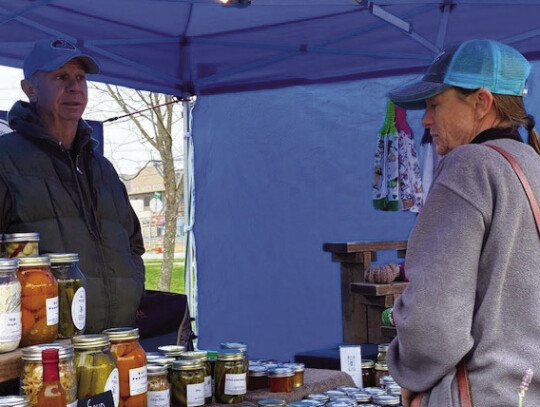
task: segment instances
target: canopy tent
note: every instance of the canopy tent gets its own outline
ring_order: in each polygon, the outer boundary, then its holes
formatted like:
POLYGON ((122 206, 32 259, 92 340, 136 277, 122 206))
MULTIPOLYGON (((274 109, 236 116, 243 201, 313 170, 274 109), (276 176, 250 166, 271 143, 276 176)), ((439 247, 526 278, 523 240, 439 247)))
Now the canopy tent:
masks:
MULTIPOLYGON (((245 340, 250 345, 250 356, 285 359, 297 352, 340 342, 341 332, 338 268, 321 249, 323 241, 352 240, 405 240, 414 221, 414 215, 374 213, 370 205, 369 193, 374 137, 383 118, 385 90, 403 80, 403 75, 421 72, 445 45, 471 38, 494 38, 515 46, 530 59, 540 59, 540 12, 540 0, 398 0, 376 1, 332 0, 252 0, 252 5, 244 8, 221 5, 217 0, 97 0, 82 2, 75 0, 0 0, 0 64, 19 67, 36 39, 57 36, 71 39, 98 59, 103 70, 96 80, 184 97, 199 95, 192 126, 186 121, 188 135, 192 134, 196 154, 185 161, 193 162, 195 173, 186 172, 197 183, 193 230, 198 244, 199 314, 201 345, 215 348, 220 340, 245 340)), ((418 123, 419 115, 411 115, 411 122, 418 123)))

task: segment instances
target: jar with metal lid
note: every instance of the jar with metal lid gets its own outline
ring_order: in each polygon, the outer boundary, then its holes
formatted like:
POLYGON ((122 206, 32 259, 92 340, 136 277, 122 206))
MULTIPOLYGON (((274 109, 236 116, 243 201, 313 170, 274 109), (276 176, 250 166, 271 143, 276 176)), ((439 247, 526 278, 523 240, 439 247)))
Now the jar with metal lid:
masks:
MULTIPOLYGON (((237 349, 242 351, 244 356, 245 370, 247 373, 249 370, 249 359, 247 353, 247 344, 239 342, 222 342, 224 343, 220 343, 220 348, 223 349, 237 349)), ((248 378, 245 379, 248 380, 248 378)))
POLYGON ((363 392, 357 392, 352 394, 351 393, 351 397, 355 399, 357 404, 366 404, 370 403, 371 399, 371 395, 367 393, 363 392))
POLYGON ((396 384, 396 383, 392 376, 388 375, 384 376, 382 376, 380 380, 380 386, 387 390, 388 390, 389 386, 392 385, 396 384))
POLYGON ((51 270, 58 282, 59 294, 59 323, 58 334, 59 338, 71 338, 84 332, 86 321, 86 279, 79 266, 79 256, 75 253, 67 253, 63 254, 53 253, 47 254, 51 263, 51 270))
POLYGON ((295 388, 301 387, 304 383, 304 379, 305 365, 304 363, 285 363, 284 366, 292 368, 294 372, 293 385, 294 389, 295 388))
POLYGON ((199 360, 203 363, 205 370, 205 403, 210 404, 212 401, 213 394, 212 383, 212 369, 206 352, 200 351, 189 351, 183 353, 180 358, 188 360, 199 360))
POLYGON ((50 269, 50 259, 46 256, 39 256, 35 257, 19 257, 19 266, 17 274, 18 279, 21 285, 21 308, 22 332, 20 344, 19 346, 23 347, 33 345, 54 342, 58 335, 58 323, 59 319, 58 298, 58 285, 56 279, 50 269))
POLYGON ((386 363, 386 356, 389 344, 387 343, 383 344, 379 344, 378 346, 378 350, 377 359, 376 363, 386 363))
POLYGON ((161 357, 165 357, 159 352, 146 352, 147 363, 149 363, 153 360, 163 358, 161 357))
POLYGON ((119 372, 116 366, 116 362, 110 350, 110 342, 107 335, 101 334, 94 334, 90 335, 82 335, 72 338, 74 350, 74 365, 77 377, 77 393, 80 400, 94 396, 107 391, 111 391, 116 406, 119 406, 120 392, 119 387, 120 383, 119 378, 119 372))
POLYGON ((163 356, 159 358, 153 358, 150 360, 147 359, 147 363, 148 365, 153 364, 162 365, 164 366, 170 371, 172 367, 173 362, 178 359, 172 357, 167 357, 163 356))
POLYGON ((16 349, 20 343, 22 331, 21 318, 21 286, 17 277, 18 259, 8 259, 0 258, 0 353, 10 352, 16 349))
POLYGON ((382 378, 389 375, 387 363, 376 363, 374 368, 375 372, 375 379, 376 385, 382 386, 382 381, 381 383, 382 378))
POLYGON ((164 345, 158 347, 159 352, 161 352, 164 356, 169 357, 174 357, 177 359, 179 359, 181 355, 185 352, 185 348, 184 346, 176 345, 164 345))
POLYGON ((243 402, 247 389, 247 384, 246 379, 247 375, 246 364, 244 353, 239 349, 223 349, 218 352, 215 370, 215 395, 217 403, 232 404, 243 402))
POLYGON ((354 403, 350 401, 331 401, 326 404, 326 407, 355 407, 353 406, 357 403, 352 404, 354 403))
POLYGON ((137 328, 122 327, 123 328, 111 328, 102 332, 108 336, 111 343, 111 352, 114 356, 119 373, 120 385, 120 407, 126 405, 132 407, 147 407, 147 372, 146 355, 138 340, 139 336, 139 332, 137 328))
POLYGON ((389 407, 398 406, 400 403, 400 398, 392 395, 384 394, 386 395, 374 395, 372 398, 373 403, 374 403, 382 407, 389 407))
POLYGON ((272 369, 268 371, 268 381, 269 387, 271 392, 291 392, 294 387, 294 370, 289 367, 277 367, 279 368, 272 369))
POLYGON ((363 389, 364 392, 372 396, 377 395, 387 394, 386 390, 379 387, 368 387, 363 389))
POLYGON ((77 387, 76 374, 73 361, 73 346, 68 344, 51 343, 53 344, 45 344, 26 347, 22 349, 22 360, 23 366, 21 374, 21 394, 26 395, 30 402, 30 406, 37 406, 37 395, 42 386, 43 371, 42 360, 42 351, 45 349, 58 349, 59 357, 59 376, 60 382, 66 394, 66 400, 69 407, 75 407, 77 402, 77 387))
POLYGON ((324 394, 328 396, 329 398, 336 397, 343 397, 347 395, 345 392, 338 390, 332 389, 324 392, 324 394))
POLYGON ((265 366, 261 365, 250 365, 249 370, 248 390, 255 390, 268 388, 268 370, 265 366))
POLYGON ((29 400, 28 398, 24 396, 11 395, 9 396, 0 396, 0 407, 26 407, 30 406, 29 400))
POLYGON ((153 364, 147 366, 148 384, 148 394, 147 392, 148 407, 170 407, 170 385, 168 379, 168 374, 167 367, 161 365, 153 364))
POLYGON ((308 399, 319 400, 324 402, 325 403, 329 401, 330 399, 330 397, 328 395, 320 393, 311 393, 313 394, 309 394, 305 397, 308 399))
POLYGON ((374 368, 375 364, 372 360, 366 359, 362 359, 361 363, 362 375, 362 381, 363 387, 374 387, 376 386, 375 377, 375 372, 374 368))
POLYGON ((3 239, 6 251, 6 257, 11 258, 29 256, 39 256, 39 243, 40 237, 39 233, 15 233, 13 234, 4 234, 3 239))
POLYGON ((259 407, 285 407, 287 404, 285 400, 273 398, 268 398, 266 399, 262 399, 257 402, 258 406, 259 407))
POLYGON ((206 372, 202 361, 197 359, 181 359, 173 361, 172 370, 170 375, 171 381, 171 407, 195 407, 205 405, 205 389, 204 385, 206 372))
POLYGON ((303 401, 306 406, 304 407, 322 407, 326 404, 320 400, 306 399, 301 400, 303 401))
POLYGON ((287 407, 312 407, 312 403, 310 403, 314 400, 307 399, 305 399, 303 400, 288 402, 287 407))

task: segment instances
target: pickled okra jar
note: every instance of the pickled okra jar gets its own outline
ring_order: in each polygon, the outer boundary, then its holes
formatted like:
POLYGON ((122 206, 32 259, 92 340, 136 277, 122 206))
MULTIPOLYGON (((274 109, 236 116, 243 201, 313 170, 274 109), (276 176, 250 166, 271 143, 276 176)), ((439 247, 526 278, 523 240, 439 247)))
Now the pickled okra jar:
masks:
POLYGON ((77 391, 78 399, 82 400, 110 390, 116 406, 119 404, 119 373, 116 366, 116 362, 110 351, 110 342, 107 335, 94 334, 92 335, 82 335, 72 338, 74 350, 74 365, 77 377, 77 391))
POLYGON ((198 351, 189 351, 181 354, 180 358, 188 360, 199 360, 202 362, 205 369, 205 386, 204 390, 205 394, 205 403, 210 404, 212 401, 213 392, 212 385, 212 370, 211 365, 206 352, 198 351))
POLYGON ((15 233, 13 234, 5 234, 3 237, 3 241, 6 253, 6 257, 10 258, 30 256, 39 256, 39 243, 40 237, 39 233, 15 233))
POLYGON ((147 392, 148 407, 170 407, 170 385, 168 379, 168 372, 166 366, 157 364, 147 365, 148 385, 148 394, 147 392))
POLYGON ((79 256, 75 253, 67 253, 63 254, 51 253, 47 255, 51 264, 51 270, 58 282, 59 298, 59 321, 58 334, 59 338, 71 338, 84 332, 86 321, 86 279, 79 267, 79 256))
POLYGON ((13 395, 11 396, 0 396, 0 407, 26 407, 30 406, 28 398, 23 396, 17 396, 13 395))
POLYGON ((222 349, 218 352, 215 370, 215 395, 217 403, 230 404, 240 403, 244 401, 244 398, 247 391, 247 383, 246 379, 248 370, 246 368, 245 354, 239 349, 222 349))
POLYGON ((171 386, 171 407, 195 407, 205 405, 205 382, 206 370, 202 361, 198 359, 181 359, 173 361, 172 370, 170 374, 171 386))

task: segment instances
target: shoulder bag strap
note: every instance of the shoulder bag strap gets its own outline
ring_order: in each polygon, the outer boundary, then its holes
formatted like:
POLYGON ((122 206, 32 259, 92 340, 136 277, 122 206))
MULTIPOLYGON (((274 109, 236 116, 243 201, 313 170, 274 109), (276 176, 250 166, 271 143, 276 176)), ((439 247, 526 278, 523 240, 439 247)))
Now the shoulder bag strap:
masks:
POLYGON ((467 372, 466 364, 463 359, 456 367, 457 371, 457 380, 460 403, 461 407, 473 407, 470 385, 467 372))

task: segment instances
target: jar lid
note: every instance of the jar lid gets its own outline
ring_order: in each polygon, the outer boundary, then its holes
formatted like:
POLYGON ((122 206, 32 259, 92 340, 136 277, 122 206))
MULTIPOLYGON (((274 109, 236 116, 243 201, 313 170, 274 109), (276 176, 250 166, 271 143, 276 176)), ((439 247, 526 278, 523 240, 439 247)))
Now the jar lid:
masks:
POLYGON ((118 328, 112 328, 104 330, 103 333, 108 335, 110 341, 113 342, 128 340, 139 339, 139 332, 138 328, 124 327, 120 327, 118 328))
POLYGON ((301 372, 305 371, 305 364, 303 363, 285 363, 284 366, 292 368, 294 371, 295 372, 301 372))
POLYGON ((27 257, 19 257, 19 267, 38 266, 50 266, 50 261, 48 256, 29 256, 27 257))
POLYGON ((79 261, 79 255, 76 253, 47 253, 46 256, 48 256, 52 265, 57 264, 71 263, 79 261))
POLYGON ((323 402, 329 401, 330 397, 328 395, 324 394, 317 393, 314 393, 307 395, 308 400, 309 399, 318 400, 325 401, 323 402))
POLYGON ((198 359, 204 362, 208 361, 208 359, 207 352, 199 351, 190 351, 186 352, 183 352, 180 356, 181 359, 198 359))
POLYGON ((389 393, 395 393, 400 394, 401 390, 401 386, 395 382, 394 383, 388 384, 386 388, 389 393))
POLYGON ((389 344, 387 343, 383 344, 379 344, 378 347, 378 351, 381 352, 386 352, 389 346, 389 344))
POLYGON ((249 376, 252 377, 260 377, 267 376, 268 374, 268 370, 265 366, 259 365, 250 365, 249 370, 249 376))
POLYGON ((388 371, 388 365, 385 363, 375 363, 375 370, 384 371, 388 371))
POLYGON ((146 356, 147 362, 149 362, 156 359, 162 358, 163 356, 161 353, 157 352, 146 352, 146 356))
POLYGON ((346 397, 337 397, 331 398, 331 402, 333 402, 344 403, 353 405, 357 404, 356 401, 356 399, 354 399, 349 396, 344 396, 346 397))
POLYGON ((371 395, 372 396, 377 395, 386 394, 386 391, 383 389, 379 387, 367 387, 363 389, 364 392, 371 395))
POLYGON ((217 354, 217 360, 225 361, 236 360, 242 360, 244 357, 244 353, 239 349, 221 349, 217 354))
POLYGON ((384 394, 380 394, 382 395, 374 395, 372 398, 374 403, 381 405, 388 406, 399 405, 400 403, 400 398, 392 395, 384 394))
POLYGON ((353 402, 337 401, 331 401, 327 403, 326 402, 326 407, 351 407, 357 403, 355 401, 353 405, 353 402))
POLYGON ((23 348, 22 349, 22 360, 31 361, 42 361, 42 351, 46 349, 57 349, 60 361, 61 360, 69 359, 73 358, 73 345, 69 344, 52 343, 50 344, 45 344, 35 345, 23 348))
POLYGON ((290 377, 294 376, 294 371, 292 368, 288 367, 279 367, 272 369, 268 370, 268 377, 276 378, 283 377, 290 377))
POLYGON ((267 399, 263 399, 258 401, 258 405, 261 407, 283 407, 287 404, 285 400, 274 398, 269 398, 267 399))
POLYGON ((351 396, 352 397, 356 400, 357 403, 365 403, 370 401, 371 399, 371 395, 365 392, 355 392, 357 393, 352 393, 351 396))
POLYGON ((346 396, 346 393, 342 391, 336 390, 328 390, 323 393, 329 397, 337 397, 346 396))
POLYGON ((321 400, 309 399, 303 399, 305 400, 301 400, 306 404, 308 404, 312 407, 321 407, 325 405, 325 401, 321 400))
POLYGON ((9 396, 0 396, 0 407, 24 407, 29 406, 30 402, 31 401, 24 396, 19 396, 11 395, 9 396))
POLYGON ((380 378, 380 382, 381 386, 385 387, 385 388, 389 385, 393 384, 397 384, 396 383, 392 376, 388 375, 387 376, 383 376, 380 378))
POLYGON ((39 233, 15 233, 13 234, 5 234, 3 238, 5 243, 6 242, 18 242, 35 241, 39 241, 40 237, 39 233))
POLYGON ((160 357, 160 358, 148 360, 147 364, 156 364, 166 366, 167 368, 171 367, 176 358, 172 357, 160 357))
POLYGON ((4 273, 11 272, 15 271, 18 267, 19 263, 19 258, 0 258, 0 273, 4 273))
POLYGON ((243 343, 235 342, 224 342, 220 344, 221 349, 239 349, 245 352, 247 351, 247 344, 243 343))
POLYGON ((162 345, 164 346, 159 346, 158 349, 161 353, 166 355, 167 356, 178 356, 182 355, 185 351, 185 347, 184 346, 176 345, 162 345))
POLYGON ((86 335, 74 336, 71 340, 74 348, 78 350, 81 349, 87 349, 106 346, 110 346, 109 336, 102 334, 88 334, 86 335))
POLYGON ((312 407, 311 402, 310 404, 309 400, 298 400, 300 401, 295 401, 288 403, 287 407, 312 407))
POLYGON ((362 359, 361 362, 361 368, 366 369, 373 368, 375 364, 375 363, 373 360, 367 359, 362 359))
POLYGON ((147 375, 149 376, 153 376, 167 374, 167 367, 163 365, 159 364, 150 364, 148 365, 147 366, 147 375))
POLYGON ((342 391, 348 394, 352 392, 357 392, 362 390, 358 387, 354 386, 341 386, 337 388, 337 390, 342 391))
POLYGON ((204 367, 202 361, 197 359, 176 359, 172 364, 172 369, 175 370, 182 370, 180 371, 188 370, 192 370, 199 369, 204 367))
POLYGON ((264 362, 260 364, 268 369, 268 370, 276 368, 281 366, 280 364, 273 362, 264 362))

